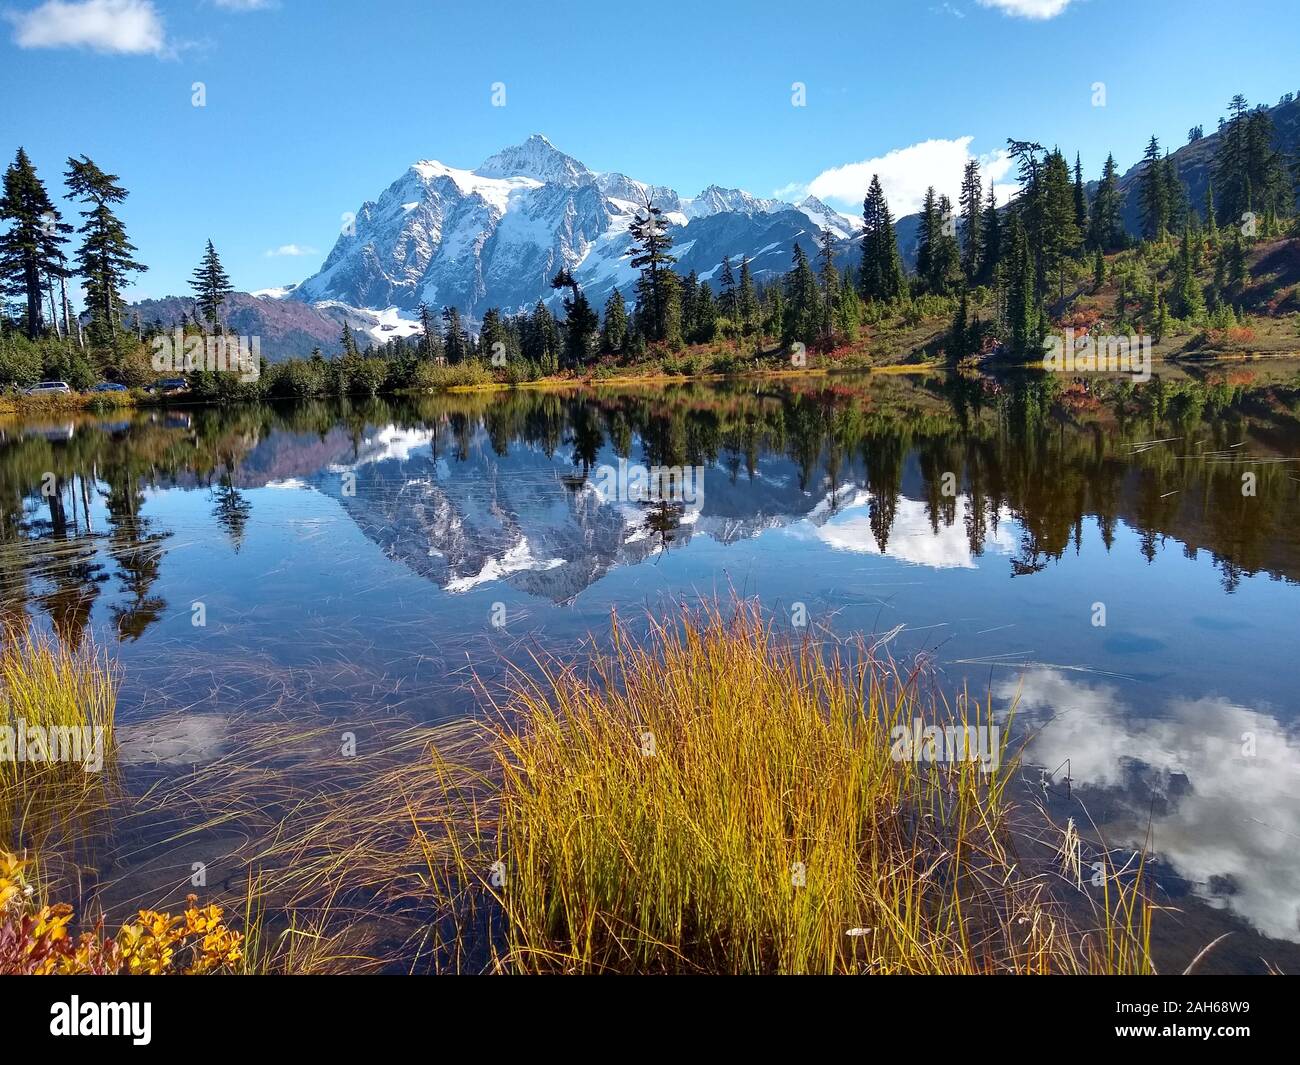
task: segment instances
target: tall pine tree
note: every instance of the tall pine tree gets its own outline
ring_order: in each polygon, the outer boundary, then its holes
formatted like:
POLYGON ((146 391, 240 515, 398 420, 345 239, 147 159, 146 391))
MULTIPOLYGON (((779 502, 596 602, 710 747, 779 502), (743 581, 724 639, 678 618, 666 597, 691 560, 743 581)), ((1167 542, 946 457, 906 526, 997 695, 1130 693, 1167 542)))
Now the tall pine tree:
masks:
POLYGON ((26 299, 26 333, 32 340, 40 335, 43 320, 42 289, 52 278, 65 279, 68 275, 61 246, 67 242, 66 234, 73 228, 64 223, 24 150, 20 146, 14 161, 6 171, 3 181, 3 194, 0 198, 0 223, 8 223, 8 231, 0 235, 0 285, 5 293, 22 296, 26 299))
POLYGON ((83 154, 80 159, 69 158, 65 178, 70 195, 87 205, 81 213, 84 222, 78 231, 84 239, 75 256, 84 282, 91 318, 91 337, 102 344, 110 341, 120 324, 121 291, 129 274, 147 270, 146 266, 134 259, 136 248, 129 240, 123 224, 112 208, 122 203, 128 195, 116 175, 107 173, 83 154))

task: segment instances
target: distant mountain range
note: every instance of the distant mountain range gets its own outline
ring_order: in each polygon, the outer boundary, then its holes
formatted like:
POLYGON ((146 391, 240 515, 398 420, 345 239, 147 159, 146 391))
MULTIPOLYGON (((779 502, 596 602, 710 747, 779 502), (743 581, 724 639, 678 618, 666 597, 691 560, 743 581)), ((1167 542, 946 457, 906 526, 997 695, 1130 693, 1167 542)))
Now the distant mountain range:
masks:
MULTIPOLYGON (((838 263, 857 262, 858 222, 811 196, 796 204, 711 185, 692 198, 615 172, 594 172, 537 133, 466 171, 430 159, 415 163, 374 200, 363 202, 316 274, 285 289, 232 296, 226 311, 227 324, 238 333, 261 336, 264 355, 272 359, 309 354, 313 348, 336 354, 343 322, 377 342, 419 331, 414 318, 422 301, 436 310, 454 305, 474 324, 490 306, 511 313, 559 298, 549 282, 560 268, 569 268, 598 310, 616 286, 630 300, 637 275, 630 265, 628 225, 648 199, 668 214, 680 273, 693 271, 716 287, 724 255, 738 272, 740 259, 748 259, 756 281, 768 281, 789 269, 796 241, 814 255, 823 227, 834 233, 838 263)), ((1220 136, 1214 132, 1173 152, 1172 159, 1196 209, 1200 207, 1220 136)), ((172 297, 134 305, 143 320, 172 324, 195 311, 192 298, 172 297)), ((1300 141, 1300 99, 1272 108, 1278 144, 1290 148, 1300 141)), ((1121 176, 1122 218, 1132 234, 1139 228, 1138 163, 1121 176)), ((909 215, 896 222, 900 249, 907 265, 914 265, 920 216, 909 215)))

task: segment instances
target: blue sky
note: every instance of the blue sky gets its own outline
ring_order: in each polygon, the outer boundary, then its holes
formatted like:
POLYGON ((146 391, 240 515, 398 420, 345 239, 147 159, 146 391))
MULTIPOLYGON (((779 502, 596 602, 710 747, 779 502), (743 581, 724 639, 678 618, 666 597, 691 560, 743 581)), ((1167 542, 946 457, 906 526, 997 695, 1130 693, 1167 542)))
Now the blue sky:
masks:
POLYGON ((1233 92, 1273 105, 1284 92, 1300 92, 1300 21, 1291 0, 913 0, 657 3, 644 8, 588 2, 393 0, 0 0, 0 151, 6 162, 22 143, 51 187, 60 186, 65 157, 83 152, 120 176, 132 195, 121 212, 150 272, 139 279, 132 296, 180 294, 208 236, 214 240, 237 287, 254 290, 299 280, 316 270, 339 231, 341 215, 378 194, 416 159, 433 158, 465 168, 537 131, 594 170, 618 170, 691 196, 710 182, 790 198, 811 190, 852 214, 871 170, 882 169, 895 212, 904 214, 926 183, 954 189, 967 152, 993 164, 1008 135, 1082 151, 1087 177, 1095 177, 1108 150, 1127 168, 1153 132, 1175 148, 1195 123, 1212 130, 1233 92), (205 84, 206 106, 192 106, 194 82, 205 84), (491 104, 494 82, 505 85, 505 107, 491 104), (806 106, 794 106, 795 82, 804 84, 806 106), (1093 106, 1098 82, 1105 85, 1105 106, 1093 106))

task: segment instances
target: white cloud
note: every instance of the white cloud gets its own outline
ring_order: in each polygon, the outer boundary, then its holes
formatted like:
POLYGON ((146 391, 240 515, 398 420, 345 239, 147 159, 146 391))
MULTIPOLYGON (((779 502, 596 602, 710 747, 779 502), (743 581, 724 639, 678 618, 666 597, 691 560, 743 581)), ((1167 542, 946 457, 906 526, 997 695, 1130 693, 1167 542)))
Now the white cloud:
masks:
POLYGON ((1300 737, 1268 708, 1239 705, 1217 696, 1171 698, 1159 708, 1144 693, 1140 707, 1127 701, 1113 684, 1078 681, 1053 668, 1028 669, 1022 679, 997 683, 994 695, 1009 702, 1018 698, 1019 721, 1034 730, 1026 751, 1029 763, 1050 770, 1069 762, 1069 774, 1088 807, 1108 812, 1102 825, 1112 846, 1143 844, 1150 830, 1155 852, 1204 897, 1219 879, 1233 886, 1231 894, 1211 900, 1234 911, 1269 937, 1300 943, 1300 907, 1294 886, 1300 881, 1300 854, 1293 827, 1300 823, 1300 737), (1244 754, 1248 736, 1253 754, 1244 754))
POLYGON ((1008 15, 1036 20, 1045 20, 1053 18, 1065 11, 1073 0, 978 0, 981 6, 999 10, 1008 15))
POLYGON ((98 52, 121 54, 163 54, 168 47, 162 19, 151 0, 48 0, 32 11, 11 13, 6 16, 14 25, 14 43, 23 48, 87 48, 98 52))
MULTIPOLYGON (((964 167, 973 156, 970 150, 972 135, 953 139, 934 139, 891 151, 883 156, 830 169, 816 176, 807 186, 808 193, 839 205, 859 208, 874 174, 879 177, 895 219, 917 212, 922 205, 927 187, 933 185, 940 194, 945 194, 957 204, 964 167)), ((1005 203, 1017 186, 1004 180, 1011 173, 1012 161, 1004 149, 979 157, 985 189, 992 181, 1000 203, 1005 203)))
POLYGON ((299 257, 317 254, 317 250, 311 247, 290 243, 268 250, 264 253, 266 257, 299 257))

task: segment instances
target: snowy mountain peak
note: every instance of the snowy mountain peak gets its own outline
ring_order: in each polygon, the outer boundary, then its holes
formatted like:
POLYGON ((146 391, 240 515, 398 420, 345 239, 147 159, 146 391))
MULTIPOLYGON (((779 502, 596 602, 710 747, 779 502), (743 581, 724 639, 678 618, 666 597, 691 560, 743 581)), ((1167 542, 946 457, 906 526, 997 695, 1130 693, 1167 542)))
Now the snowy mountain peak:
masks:
POLYGON ((634 293, 636 274, 629 261, 630 223, 648 199, 667 214, 679 270, 715 284, 723 257, 748 259, 757 281, 776 277, 788 270, 796 241, 811 253, 826 226, 844 244, 854 233, 854 223, 811 196, 799 205, 776 199, 762 199, 740 189, 710 185, 694 198, 682 200, 672 188, 650 185, 618 172, 595 173, 538 134, 490 156, 477 169, 460 169, 429 158, 413 164, 376 199, 366 201, 354 213, 355 224, 341 235, 319 271, 285 296, 292 301, 369 310, 378 322, 371 334, 377 341, 403 333, 423 302, 433 308, 456 306, 470 323, 492 306, 509 314, 559 297, 550 284, 559 269, 570 269, 592 302, 600 306, 616 287, 628 297, 634 293))
POLYGON ((564 186, 575 186, 591 182, 594 176, 582 163, 557 149, 544 135, 534 134, 522 143, 505 149, 488 157, 474 172, 483 177, 506 178, 526 177, 545 183, 553 183, 564 186))
POLYGON ((790 207, 781 201, 759 199, 744 190, 724 188, 715 184, 707 187, 697 196, 683 202, 683 209, 688 218, 707 217, 714 214, 725 212, 737 212, 745 214, 767 213, 790 207))
POLYGON ((841 239, 855 235, 858 229, 857 221, 835 210, 816 197, 809 195, 798 205, 798 209, 819 226, 823 228, 829 228, 834 236, 841 239))

